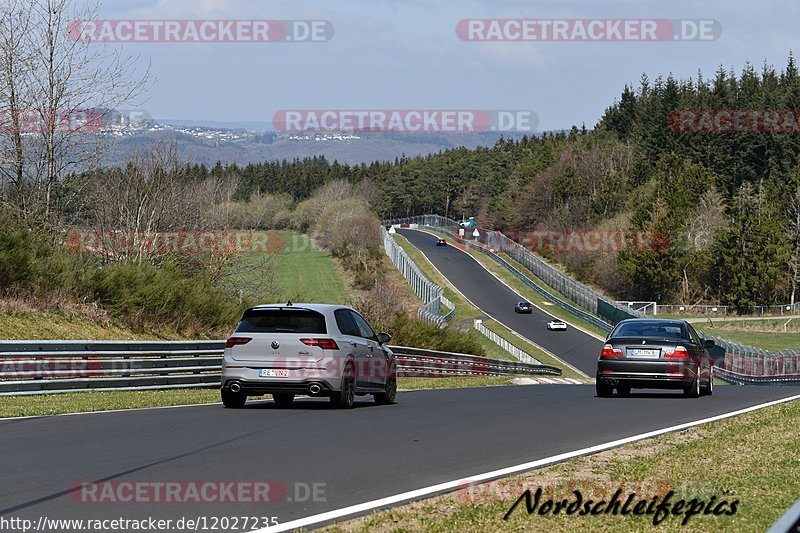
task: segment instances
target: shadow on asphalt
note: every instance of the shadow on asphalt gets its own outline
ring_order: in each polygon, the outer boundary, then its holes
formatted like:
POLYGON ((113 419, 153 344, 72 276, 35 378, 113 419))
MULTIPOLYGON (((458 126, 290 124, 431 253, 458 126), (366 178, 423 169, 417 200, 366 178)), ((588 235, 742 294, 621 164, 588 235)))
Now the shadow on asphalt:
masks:
MULTIPOLYGON (((324 411, 343 410, 341 409, 332 409, 328 398, 311 399, 302 398, 294 401, 290 408, 278 408, 272 400, 261 400, 253 402, 248 401, 242 409, 261 410, 271 410, 282 411, 295 410, 324 411)), ((371 399, 367 400, 363 399, 357 399, 352 409, 358 409, 372 407, 381 407, 374 403, 371 399)))

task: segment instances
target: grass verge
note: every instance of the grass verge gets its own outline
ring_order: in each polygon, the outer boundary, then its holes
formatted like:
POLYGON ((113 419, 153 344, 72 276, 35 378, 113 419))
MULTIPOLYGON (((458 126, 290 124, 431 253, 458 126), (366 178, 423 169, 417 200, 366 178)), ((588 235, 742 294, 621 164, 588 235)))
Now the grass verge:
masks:
POLYGON ((438 285, 443 287, 445 296, 453 302, 456 307, 456 312, 454 320, 461 321, 470 321, 470 323, 475 319, 484 316, 482 312, 467 301, 460 294, 453 290, 448 282, 444 279, 430 262, 425 255, 412 245, 406 238, 398 234, 392 235, 396 241, 406 252, 427 278, 438 285))
MULTIPOLYGON (((0 418, 7 418, 27 416, 40 416, 113 410, 215 403, 220 401, 218 389, 176 389, 159 391, 114 391, 67 393, 63 394, 14 396, 0 396, 0 418)), ((398 388, 404 390, 469 388, 473 387, 513 385, 513 377, 465 377, 443 378, 402 378, 398 378, 398 388)))
MULTIPOLYGON (((529 301, 537 305, 554 316, 595 334, 603 338, 607 336, 605 332, 560 308, 540 295, 520 280, 500 264, 485 255, 470 248, 453 243, 453 245, 469 254, 488 270, 507 284, 529 301)), ((537 278, 525 267, 509 257, 501 254, 503 258, 547 291, 561 299, 567 300, 563 296, 558 294, 537 278)), ((452 241, 447 235, 434 230, 426 229, 432 233, 452 241)))
MULTIPOLYGON (((401 235, 394 235, 397 242, 408 254, 428 279, 445 289, 445 295, 456 305, 456 313, 455 320, 461 320, 464 326, 472 328, 473 321, 477 318, 485 317, 482 311, 474 306, 458 293, 450 288, 447 282, 420 251, 401 235)), ((515 335, 507 328, 493 321, 485 321, 484 325, 544 364, 562 368, 563 377, 571 377, 578 378, 583 377, 530 343, 524 341, 515 335)), ((517 360, 490 340, 475 331, 474 334, 485 348, 488 357, 503 360, 517 360)))
POLYGON ((570 378, 585 379, 585 376, 581 375, 536 347, 513 334, 509 329, 496 322, 490 320, 483 323, 488 329, 496 333, 541 362, 543 365, 554 366, 562 369, 562 373, 561 377, 570 378))
POLYGON ((70 315, 52 311, 28 311, 22 312, 0 313, 0 338, 6 340, 163 340, 177 340, 184 338, 167 329, 160 331, 136 332, 122 326, 111 323, 101 324, 87 317, 70 315))
MULTIPOLYGON (((570 533, 574 531, 654 531, 653 514, 641 516, 604 514, 596 516, 537 514, 527 515, 524 500, 505 522, 502 518, 526 489, 543 488, 542 504, 548 499, 576 501, 572 490, 580 490, 584 499, 609 500, 617 489, 622 489, 622 503, 631 492, 639 492, 635 498, 650 501, 657 495, 660 501, 671 490, 676 491, 671 501, 698 499, 707 503, 715 496, 715 503, 738 501, 736 514, 719 516, 700 514, 691 517, 682 531, 764 531, 795 502, 800 491, 800 461, 795 453, 800 447, 800 434, 796 430, 800 417, 800 402, 795 401, 726 420, 655 438, 484 485, 377 513, 326 528, 328 532, 352 531, 358 532, 421 531, 443 532, 480 531, 550 531, 570 533)), ((679 529, 686 515, 669 515, 660 525, 661 529, 679 529)), ((721 510, 732 510, 729 504, 721 510)))
POLYGON ((721 330, 717 328, 707 328, 702 330, 705 334, 717 336, 725 338, 735 342, 767 350, 791 349, 800 347, 800 334, 796 333, 761 332, 726 330, 721 330))

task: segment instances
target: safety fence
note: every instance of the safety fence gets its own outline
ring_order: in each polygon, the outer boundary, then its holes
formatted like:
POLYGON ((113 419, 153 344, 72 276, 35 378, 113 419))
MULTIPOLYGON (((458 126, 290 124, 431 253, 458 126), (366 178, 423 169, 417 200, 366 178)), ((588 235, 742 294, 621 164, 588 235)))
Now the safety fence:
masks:
POLYGON ((398 374, 402 377, 447 377, 470 376, 512 376, 535 375, 558 376, 562 373, 560 368, 539 364, 533 364, 521 362, 496 360, 472 355, 426 350, 399 346, 393 346, 392 350, 398 358, 398 374))
MULTIPOLYGON (((475 228, 465 228, 463 237, 455 232, 459 230, 459 222, 434 214, 400 219, 392 219, 384 223, 393 224, 416 224, 430 227, 452 237, 462 244, 482 252, 502 265, 544 298, 605 332, 610 332, 616 323, 625 318, 647 316, 641 311, 611 300, 600 293, 568 277, 522 246, 499 232, 475 228), (504 253, 526 268, 551 289, 544 288, 500 256, 504 253), (560 298, 554 292, 564 297, 560 298)), ((715 341, 718 347, 725 351, 724 362, 720 369, 738 373, 735 383, 745 383, 749 378, 754 383, 764 383, 766 378, 772 378, 775 383, 793 382, 792 373, 797 371, 797 359, 800 349, 784 350, 773 352, 734 342, 721 337, 705 336, 715 341)), ((719 377, 726 380, 724 372, 720 372, 719 377)), ((663 306, 659 305, 659 312, 664 313, 663 306)))
POLYGON ((455 316, 455 306, 450 302, 448 313, 442 314, 442 307, 443 289, 428 279, 400 245, 396 243, 390 233, 382 227, 382 232, 385 252, 407 281, 415 293, 424 303, 418 312, 419 319, 443 328, 455 316))
POLYGON ((495 332, 486 327, 480 319, 476 319, 474 322, 474 329, 491 340, 493 342, 520 361, 527 364, 538 365, 542 363, 523 350, 519 348, 495 332))
MULTIPOLYGON (((685 315, 737 316, 734 309, 728 306, 718 305, 684 305, 658 304, 658 314, 677 315, 685 315)), ((749 312, 746 316, 762 316, 766 318, 774 317, 779 318, 786 315, 796 315, 800 314, 800 303, 763 306, 752 306, 748 308, 749 312)))
MULTIPOLYGON (((0 396, 62 393, 84 391, 137 390, 159 390, 179 388, 216 388, 220 386, 222 357, 226 341, 162 342, 140 341, 0 341, 0 396)), ((545 375, 560 375, 561 371, 554 367, 496 360, 465 354, 434 351, 408 347, 388 346, 396 354, 399 376, 424 378, 462 376, 545 375)))

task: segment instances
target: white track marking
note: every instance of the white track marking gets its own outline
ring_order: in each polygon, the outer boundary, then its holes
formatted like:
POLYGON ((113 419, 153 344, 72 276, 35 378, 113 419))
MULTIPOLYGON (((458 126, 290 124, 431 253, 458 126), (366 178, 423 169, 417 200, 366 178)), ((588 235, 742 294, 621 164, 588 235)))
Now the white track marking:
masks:
POLYGON ((780 404, 800 399, 800 394, 790 397, 691 422, 677 425, 557 455, 493 471, 473 475, 466 478, 447 482, 323 513, 292 521, 279 525, 256 530, 252 533, 274 533, 301 528, 306 528, 379 509, 396 505, 453 491, 466 486, 471 483, 479 483, 524 472, 585 455, 590 455, 627 444, 721 420, 780 404))

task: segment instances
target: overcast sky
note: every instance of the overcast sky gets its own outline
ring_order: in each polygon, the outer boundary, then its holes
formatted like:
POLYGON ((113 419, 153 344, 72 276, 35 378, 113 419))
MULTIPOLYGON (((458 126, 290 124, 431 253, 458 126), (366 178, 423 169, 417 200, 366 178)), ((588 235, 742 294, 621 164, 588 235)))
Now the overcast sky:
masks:
POLYGON ((748 0, 705 1, 697 0, 268 0, 105 0, 99 14, 102 19, 314 19, 331 21, 336 36, 324 43, 167 43, 125 44, 123 49, 151 61, 156 79, 141 107, 157 118, 226 121, 271 121, 275 111, 287 109, 531 109, 539 115, 541 129, 557 129, 583 123, 593 126, 606 108, 621 92, 626 83, 637 84, 641 74, 694 76, 699 69, 710 77, 719 65, 739 71, 747 60, 759 67, 765 60, 782 69, 789 50, 798 51, 800 3, 795 0, 758 1, 748 0), (651 42, 469 42, 459 39, 455 27, 461 19, 583 19, 714 19, 722 25, 722 37, 713 41, 651 42))

